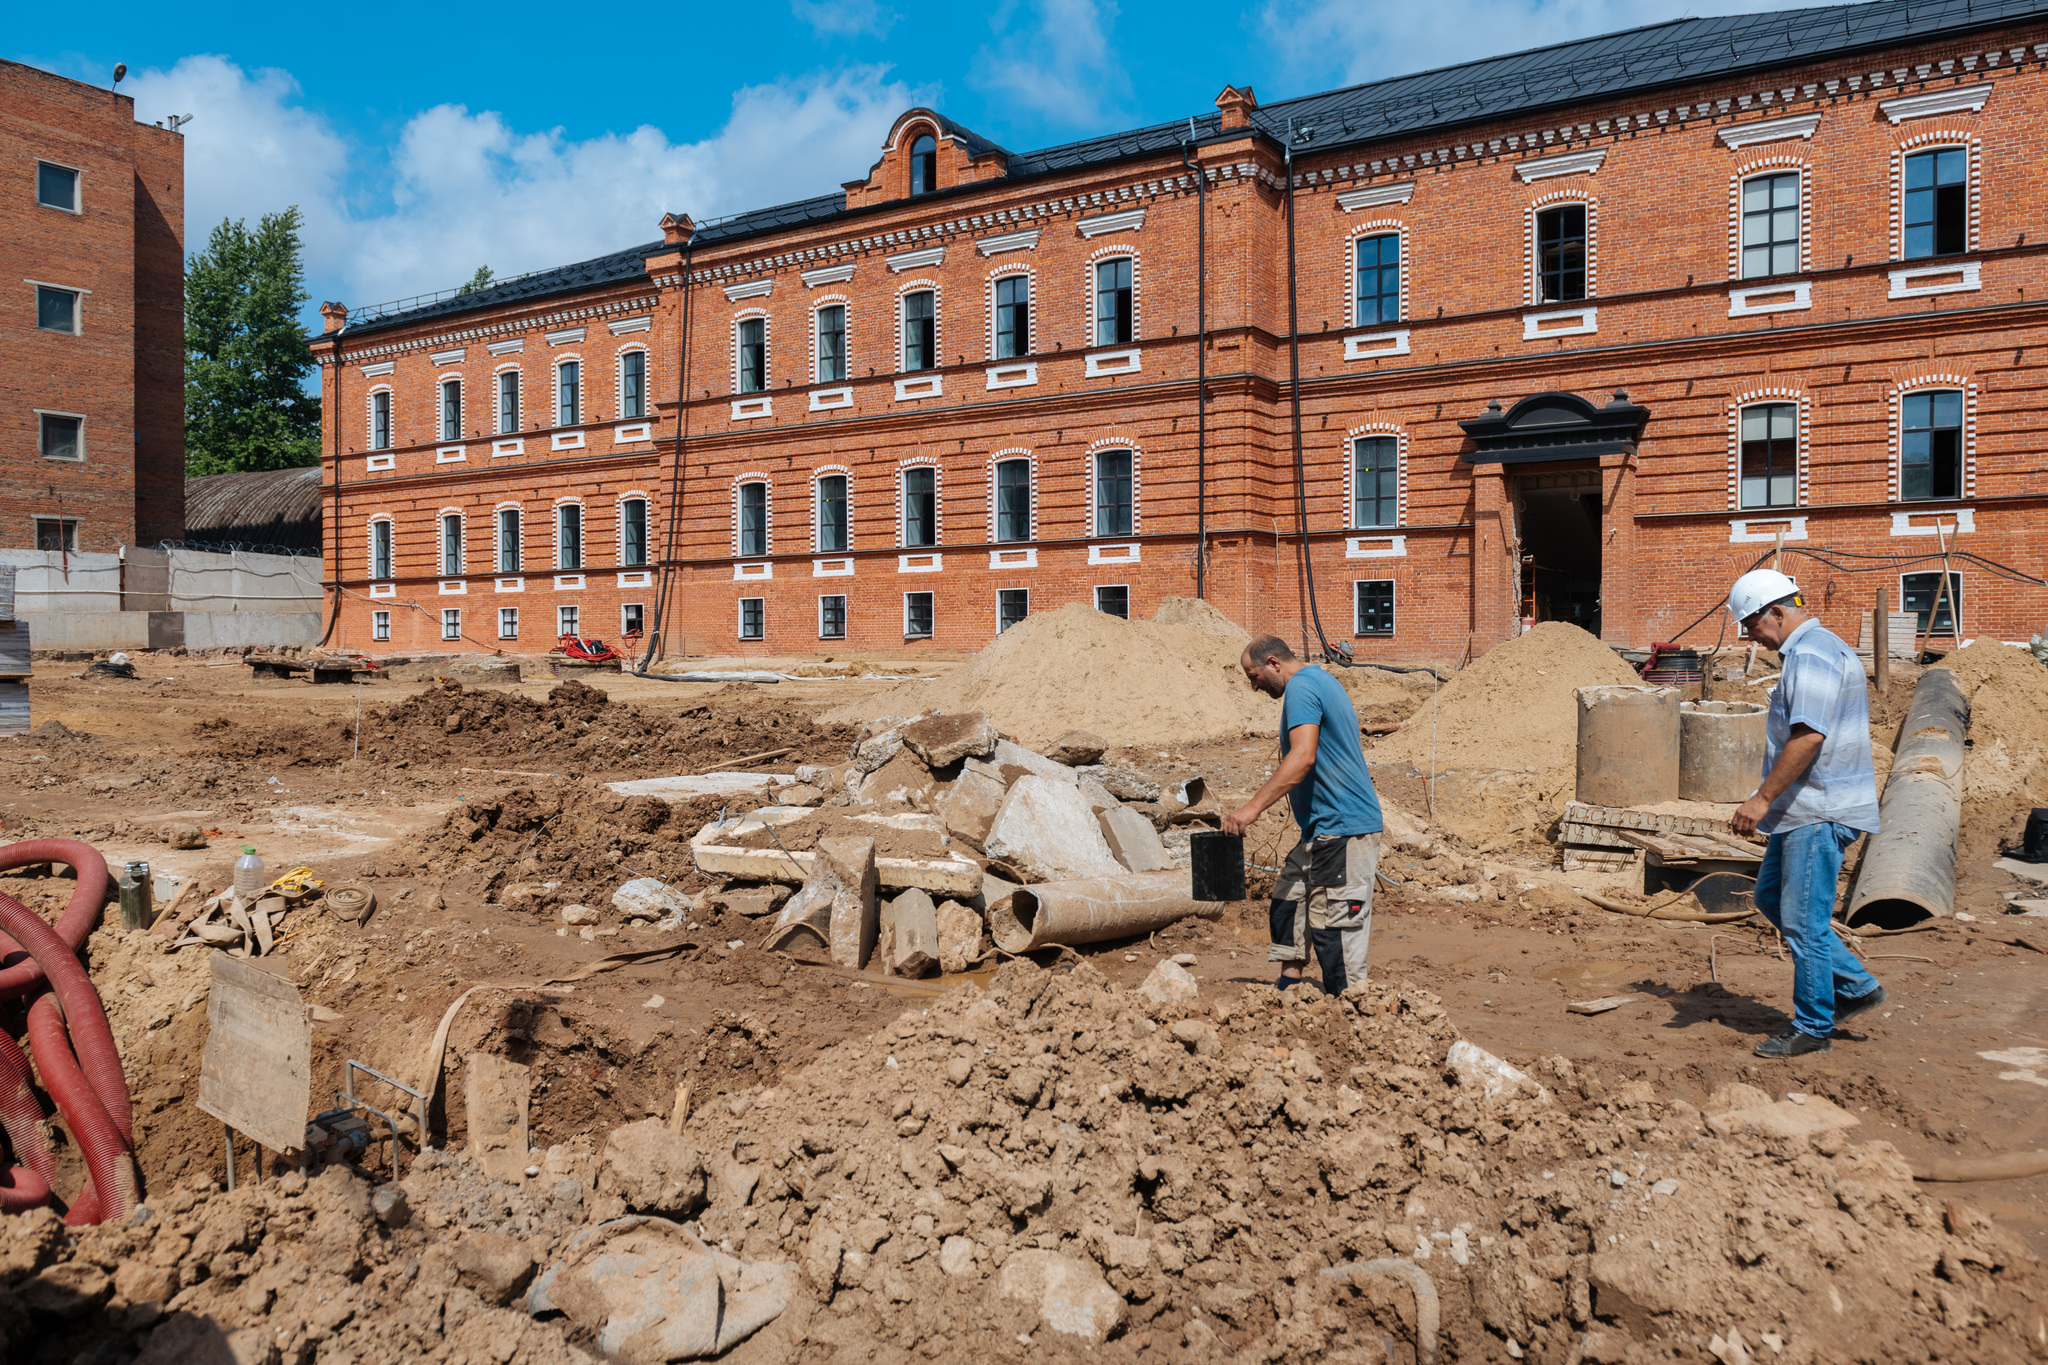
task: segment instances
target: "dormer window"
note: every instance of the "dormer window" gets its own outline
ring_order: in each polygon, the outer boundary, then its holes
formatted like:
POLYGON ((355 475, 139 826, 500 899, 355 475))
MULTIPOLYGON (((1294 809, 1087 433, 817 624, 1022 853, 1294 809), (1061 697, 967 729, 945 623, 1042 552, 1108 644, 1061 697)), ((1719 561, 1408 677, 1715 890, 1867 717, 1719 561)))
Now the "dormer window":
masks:
POLYGON ((920 134, 913 142, 910 155, 910 194, 914 196, 933 192, 937 187, 937 158, 935 138, 929 134, 920 134))

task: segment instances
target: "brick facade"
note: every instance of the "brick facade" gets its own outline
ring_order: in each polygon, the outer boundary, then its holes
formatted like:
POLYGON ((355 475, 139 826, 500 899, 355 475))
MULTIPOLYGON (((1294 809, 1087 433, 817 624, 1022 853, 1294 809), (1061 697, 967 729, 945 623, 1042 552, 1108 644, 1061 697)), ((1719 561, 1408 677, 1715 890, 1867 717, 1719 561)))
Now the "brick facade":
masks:
POLYGON ((183 537, 183 145, 178 133, 136 123, 132 98, 10 62, 0 63, 0 293, 0 545, 34 547, 40 519, 76 521, 76 549, 95 552, 183 537), (83 458, 48 458, 43 447, 44 413, 78 422, 83 458), (40 325, 39 286, 76 295, 71 333, 40 325), (46 205, 41 164, 51 165, 72 188, 70 205, 46 205))
POLYGON ((1455 659, 1513 635, 1525 616, 1577 616, 1617 643, 1717 640, 1726 582, 1778 543, 1825 619, 1847 632, 1883 585, 1893 606, 1951 527, 1967 634, 2023 638, 2048 620, 2048 477, 2034 431, 2048 263, 2034 148, 2048 120, 2048 21, 2027 22, 1363 143, 1308 125, 1294 143, 1292 194, 1299 384, 1292 383, 1287 139, 1259 126, 1252 92, 1227 88, 1191 146, 1120 156, 1018 159, 923 110, 906 112, 845 209, 701 230, 676 217, 621 277, 430 312, 361 318, 321 338, 341 644, 376 651, 442 647, 442 611, 460 609, 464 648, 497 648, 496 610, 520 607, 519 651, 545 647, 566 604, 586 634, 616 636, 627 603, 660 615, 663 649, 690 653, 979 648, 997 632, 999 594, 1022 589, 1035 612, 1121 586, 1134 616, 1197 589, 1241 624, 1309 637, 1307 569, 1325 635, 1366 657, 1455 659), (1904 157, 1944 147, 1965 158, 1960 251, 1907 258, 1904 157), (1744 184, 1782 173, 1800 177, 1793 269, 1745 279, 1739 240, 1744 184), (1963 429, 1922 439, 1961 445, 1954 487, 1927 499, 1901 481, 1901 445, 1935 392, 1963 429), (1546 457, 1548 393, 1577 395, 1576 413, 1648 409, 1632 441, 1546 457), (1586 296, 1539 303, 1546 210, 1583 205, 1586 296), (1791 434, 1757 454, 1785 471, 1771 506, 1743 506, 1742 414, 1764 403, 1791 434), (1388 319, 1358 323, 1357 242, 1389 237, 1388 319), (1129 339, 1098 336, 1097 267, 1130 261, 1129 339), (996 467, 1029 461, 1027 539, 998 540, 996 467), (1028 350, 998 355, 997 280, 1029 278, 1028 350), (1359 439, 1396 461, 1388 496, 1352 525, 1359 439), (521 508, 526 544, 520 573, 488 573, 492 517, 503 504, 521 508), (581 579, 553 568, 555 507, 570 498, 585 508, 581 579), (933 296, 935 365, 906 369, 906 294, 933 296), (650 564, 620 567, 617 505, 645 494, 650 564), (648 418, 620 418, 619 351, 645 349, 648 418), (820 477, 847 479, 846 546, 821 545, 820 477), (1464 428, 1495 405, 1522 445, 1493 463, 1464 428), (1392 634, 1359 632, 1357 583, 1392 584, 1392 634), (844 308, 844 379, 820 375, 820 308, 844 308), (520 429, 494 436, 491 388, 508 368, 521 374, 520 429), (912 197, 907 159, 921 132, 935 135, 938 191, 912 197), (569 358, 583 367, 579 420, 559 421, 556 375, 569 358), (440 440, 438 385, 462 379, 461 440, 440 440), (438 518, 464 516, 464 572, 443 572, 438 518), (372 519, 392 523, 392 576, 371 583, 372 519), (934 543, 917 543, 926 523, 908 470, 934 470, 934 543), (845 598, 846 638, 821 641, 821 597, 845 598), (931 636, 907 639, 907 595, 930 593, 931 636), (378 389, 389 391, 392 445, 371 452, 378 389), (1297 516, 1294 397, 1298 394, 1306 559, 1297 516), (372 639, 373 611, 390 612, 390 641, 372 639))

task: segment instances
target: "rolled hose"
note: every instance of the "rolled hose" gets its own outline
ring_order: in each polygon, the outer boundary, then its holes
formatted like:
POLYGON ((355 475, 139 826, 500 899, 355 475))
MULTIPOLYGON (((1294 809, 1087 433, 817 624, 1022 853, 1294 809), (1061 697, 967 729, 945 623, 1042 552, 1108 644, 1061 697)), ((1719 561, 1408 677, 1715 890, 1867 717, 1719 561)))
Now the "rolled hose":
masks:
MULTIPOLYGON (((0 872, 43 863, 59 863, 73 868, 76 884, 72 895, 54 930, 75 958, 91 932, 106 901, 111 878, 106 860, 94 847, 81 841, 62 839, 38 839, 0 847, 0 872)), ((0 931, 0 1000, 26 996, 44 980, 43 968, 31 957, 21 956, 22 946, 0 931)))
POLYGON ((2048 1151, 2022 1150, 1978 1158, 1935 1158, 1913 1164, 1913 1179, 1925 1182, 1970 1182, 2024 1179, 2048 1173, 2048 1151))
POLYGON ((33 1090, 30 1062, 10 1035, 0 1030, 0 1125, 19 1160, 32 1169, 15 1172, 16 1183, 11 1189, 5 1182, 9 1177, 8 1169, 0 1166, 0 1211, 20 1211, 9 1206, 9 1199, 23 1197, 20 1176, 31 1174, 41 1183, 42 1197, 26 1207, 35 1207, 46 1201, 55 1180, 54 1165, 40 1126, 44 1116, 41 1102, 33 1090))

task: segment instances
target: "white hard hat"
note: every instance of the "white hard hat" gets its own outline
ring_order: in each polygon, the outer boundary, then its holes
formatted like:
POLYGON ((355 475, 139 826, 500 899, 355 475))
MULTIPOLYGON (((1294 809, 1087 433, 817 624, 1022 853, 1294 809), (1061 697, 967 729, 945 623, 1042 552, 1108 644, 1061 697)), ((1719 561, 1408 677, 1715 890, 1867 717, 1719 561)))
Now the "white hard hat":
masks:
POLYGON ((1729 613, 1739 623, 1777 602, 1800 593, 1797 583, 1787 575, 1772 569, 1755 569, 1741 576, 1732 587, 1728 604, 1729 613))

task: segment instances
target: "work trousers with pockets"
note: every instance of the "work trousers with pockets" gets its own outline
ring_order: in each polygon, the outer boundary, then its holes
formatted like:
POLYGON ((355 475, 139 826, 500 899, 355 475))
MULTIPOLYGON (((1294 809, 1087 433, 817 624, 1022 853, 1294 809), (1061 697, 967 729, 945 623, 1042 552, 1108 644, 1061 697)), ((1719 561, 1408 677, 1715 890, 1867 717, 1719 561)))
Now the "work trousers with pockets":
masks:
POLYGON ((1306 964, 1311 939, 1322 968, 1325 991, 1334 995, 1367 979, 1368 945, 1374 886, 1381 835, 1377 833, 1304 839, 1289 854, 1274 889, 1270 909, 1271 961, 1306 964))
POLYGON ((1794 963, 1794 1028, 1822 1040, 1833 1032, 1836 1002, 1865 997, 1881 985, 1851 954, 1832 926, 1838 878, 1846 851, 1861 833, 1841 823, 1821 822, 1770 834, 1753 894, 1759 910, 1780 930, 1794 963))

